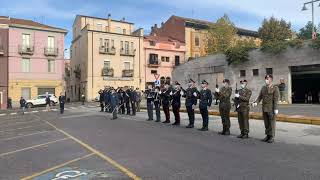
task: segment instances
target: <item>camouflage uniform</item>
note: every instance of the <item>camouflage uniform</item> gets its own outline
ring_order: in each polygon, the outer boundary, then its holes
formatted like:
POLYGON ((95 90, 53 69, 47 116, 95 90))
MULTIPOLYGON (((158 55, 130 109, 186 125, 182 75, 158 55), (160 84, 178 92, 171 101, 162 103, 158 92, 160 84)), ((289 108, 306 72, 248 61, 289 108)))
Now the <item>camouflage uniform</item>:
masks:
POLYGON ((232 88, 230 87, 222 87, 220 90, 220 92, 215 92, 215 97, 220 101, 219 106, 219 110, 222 121, 224 131, 229 131, 231 125, 230 122, 230 114, 231 104, 230 99, 232 92, 232 88))
POLYGON ((249 103, 252 93, 252 91, 246 88, 242 89, 240 89, 239 92, 240 97, 239 98, 239 107, 237 108, 238 116, 238 121, 240 129, 242 135, 248 135, 249 131, 249 112, 250 110, 249 103))

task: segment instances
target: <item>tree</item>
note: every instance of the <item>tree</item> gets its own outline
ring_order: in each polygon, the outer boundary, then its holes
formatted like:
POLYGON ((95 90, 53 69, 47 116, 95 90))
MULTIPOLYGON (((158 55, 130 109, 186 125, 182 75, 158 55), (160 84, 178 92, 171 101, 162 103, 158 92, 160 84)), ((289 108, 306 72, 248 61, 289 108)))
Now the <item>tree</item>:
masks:
POLYGON ((257 48, 255 42, 252 40, 238 40, 234 46, 229 48, 228 49, 225 53, 226 57, 226 59, 229 65, 232 64, 238 64, 244 62, 249 61, 249 51, 254 49, 257 48))
POLYGON ((237 30, 234 25, 230 20, 227 15, 224 15, 223 17, 217 20, 217 22, 210 25, 209 26, 207 38, 207 45, 206 50, 208 54, 212 54, 221 53, 225 52, 227 49, 233 45, 234 39, 237 32, 237 30))
MULTIPOLYGON (((306 27, 301 28, 299 32, 298 37, 305 40, 312 39, 312 22, 310 21, 304 26, 306 27)), ((315 27, 314 27, 316 32, 317 32, 317 28, 315 27)), ((319 33, 316 34, 319 36, 319 33)))
POLYGON ((283 19, 279 20, 273 17, 269 18, 271 19, 264 19, 262 25, 263 26, 259 28, 259 35, 262 40, 262 44, 265 43, 272 41, 283 41, 287 39, 291 39, 292 36, 291 25, 292 24, 288 23, 284 20, 283 19))

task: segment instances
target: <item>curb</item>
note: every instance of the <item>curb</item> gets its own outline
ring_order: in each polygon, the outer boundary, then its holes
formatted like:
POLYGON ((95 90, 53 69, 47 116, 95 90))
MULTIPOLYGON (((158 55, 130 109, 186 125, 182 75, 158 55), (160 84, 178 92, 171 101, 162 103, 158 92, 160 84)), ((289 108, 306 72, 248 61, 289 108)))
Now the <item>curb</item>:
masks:
MULTIPOLYGON (((320 125, 320 117, 316 117, 296 115, 289 115, 279 114, 278 116, 277 114, 276 120, 282 122, 296 123, 300 124, 319 125, 320 125)), ((263 120, 263 118, 262 113, 250 112, 249 114, 249 118, 251 119, 258 120, 263 120)), ((213 110, 209 110, 209 115, 220 116, 220 113, 217 111, 213 110)), ((230 117, 238 117, 236 112, 230 112, 230 117)), ((186 112, 188 111, 184 108, 182 108, 181 107, 180 112, 186 112)), ((200 114, 200 112, 197 108, 195 111, 195 113, 200 114)), ((143 106, 141 109, 147 109, 147 108, 143 106)), ((169 110, 172 111, 172 109, 169 110)))

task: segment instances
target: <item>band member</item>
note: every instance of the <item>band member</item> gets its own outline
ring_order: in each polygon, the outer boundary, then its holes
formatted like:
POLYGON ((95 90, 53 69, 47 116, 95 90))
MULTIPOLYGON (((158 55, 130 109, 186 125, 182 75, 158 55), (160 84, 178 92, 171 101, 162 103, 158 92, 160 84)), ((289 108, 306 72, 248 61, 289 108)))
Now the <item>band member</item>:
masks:
POLYGON ((112 111, 113 117, 112 119, 117 119, 117 114, 119 103, 119 97, 117 92, 112 88, 111 90, 110 99, 110 103, 112 111))
POLYGON ((100 108, 101 108, 100 112, 103 112, 104 110, 104 95, 105 95, 103 90, 101 88, 98 93, 99 93, 99 98, 100 108))
POLYGON ((235 98, 238 98, 239 106, 237 109, 238 115, 238 120, 239 126, 241 133, 239 136, 236 137, 241 138, 248 138, 249 130, 249 113, 250 109, 249 104, 252 93, 252 91, 247 88, 247 84, 248 84, 247 80, 242 80, 244 81, 240 81, 240 89, 238 93, 236 95, 235 93, 235 98))
POLYGON ((160 94, 161 96, 160 87, 158 86, 156 87, 155 87, 154 102, 155 109, 156 113, 156 121, 154 122, 159 122, 161 121, 160 110, 161 103, 161 99, 160 94))
POLYGON ((169 110, 171 98, 170 94, 171 90, 169 90, 169 84, 166 83, 164 86, 163 91, 159 93, 161 93, 161 95, 162 105, 166 120, 162 123, 170 123, 170 110, 169 110))
POLYGON ((200 111, 203 121, 203 127, 200 129, 198 130, 204 131, 208 131, 208 124, 209 120, 208 111, 208 107, 210 107, 212 103, 212 95, 211 90, 208 89, 208 82, 204 80, 203 80, 201 84, 202 91, 201 89, 199 97, 200 100, 199 103, 199 107, 200 111))
POLYGON ((130 95, 130 101, 132 109, 132 115, 135 116, 136 114, 136 106, 137 94, 136 90, 133 89, 133 87, 130 88, 130 92, 129 97, 130 95))
POLYGON ((140 112, 140 105, 142 98, 142 94, 139 89, 140 88, 136 88, 136 94, 137 92, 136 101, 136 106, 137 112, 140 112))
POLYGON ((194 128, 194 123, 195 117, 194 110, 197 104, 198 91, 196 87, 195 86, 195 81, 191 79, 189 79, 188 86, 188 88, 183 92, 182 96, 186 98, 186 100, 185 105, 188 113, 189 121, 189 125, 185 127, 187 128, 194 128))
POLYGON ((215 89, 215 96, 219 101, 219 112, 222 120, 223 128, 223 130, 218 134, 225 135, 230 135, 230 125, 231 127, 230 120, 230 116, 231 104, 230 99, 232 92, 232 88, 228 86, 230 86, 230 82, 228 79, 224 79, 223 82, 223 87, 215 89))
POLYGON ((150 85, 149 85, 147 90, 145 91, 147 100, 147 107, 148 117, 147 121, 152 121, 153 119, 153 108, 155 92, 152 90, 152 86, 150 85))
POLYGON ((253 106, 257 106, 257 105, 261 100, 262 102, 262 108, 263 116, 265 127, 265 132, 266 136, 262 141, 264 142, 273 143, 274 141, 275 134, 276 120, 275 118, 278 113, 279 90, 277 86, 273 85, 273 76, 271 75, 266 75, 265 77, 265 81, 266 85, 263 86, 257 99, 253 104, 253 106))
POLYGON ((180 83, 176 82, 175 83, 175 88, 173 92, 170 92, 170 94, 172 97, 172 108, 175 118, 175 122, 171 125, 180 125, 180 115, 181 99, 181 88, 180 83))
POLYGON ((124 114, 125 114, 124 98, 124 92, 121 86, 118 91, 119 101, 120 106, 119 107, 120 111, 119 109, 119 113, 124 114))
POLYGON ((130 97, 130 93, 131 93, 129 88, 126 88, 124 92, 124 101, 125 105, 124 103, 127 113, 126 111, 127 115, 130 115, 130 100, 131 102, 130 97))

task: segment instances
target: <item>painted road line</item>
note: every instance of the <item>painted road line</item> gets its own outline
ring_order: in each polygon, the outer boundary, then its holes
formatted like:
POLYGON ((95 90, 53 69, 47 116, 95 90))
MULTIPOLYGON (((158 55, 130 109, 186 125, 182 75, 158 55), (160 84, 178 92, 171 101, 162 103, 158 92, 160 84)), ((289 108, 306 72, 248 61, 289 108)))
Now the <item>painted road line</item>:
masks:
POLYGON ((36 135, 50 132, 56 132, 54 131, 40 131, 40 132, 29 134, 17 136, 9 138, 4 139, 0 139, 0 141, 7 141, 20 138, 25 137, 36 135))
POLYGON ((47 110, 42 110, 42 112, 47 112, 47 110))
POLYGON ((0 116, 5 116, 7 114, 0 114, 0 116))
POLYGON ((56 109, 50 109, 53 111, 59 111, 56 109))
MULTIPOLYGON (((111 158, 106 155, 105 155, 97 150, 93 148, 87 144, 76 138, 72 136, 66 132, 60 129, 54 125, 49 122, 45 120, 41 120, 45 122, 54 128, 58 131, 65 135, 71 139, 75 141, 84 147, 98 156, 112 165, 117 168, 128 176, 134 180, 141 180, 141 178, 136 175, 128 169, 121 165, 111 158)), ((37 117, 40 119, 40 118, 38 115, 37 117)))
POLYGON ((14 112, 16 113, 10 113, 10 115, 16 115, 18 113, 14 112))
POLYGON ((12 154, 28 150, 33 149, 44 146, 58 142, 64 141, 69 139, 71 138, 62 138, 64 139, 60 139, 56 140, 41 144, 25 148, 12 151, 0 154, 0 158, 1 157, 12 154))
POLYGON ((35 127, 41 126, 45 124, 39 124, 41 125, 32 126, 28 126, 20 128, 13 129, 2 131, 0 131, 0 133, 5 133, 14 131, 24 129, 35 127))
POLYGON ((36 122, 40 122, 40 120, 31 120, 31 121, 17 122, 7 125, 0 126, 0 128, 7 127, 9 127, 13 125, 22 124, 31 123, 36 122))
POLYGON ((73 107, 69 107, 72 109, 77 109, 79 108, 73 107))
POLYGON ((82 157, 81 157, 71 160, 59 165, 53 167, 37 173, 31 175, 27 177, 22 178, 19 180, 27 180, 32 179, 36 177, 44 174, 55 170, 68 165, 70 164, 78 161, 92 156, 96 154, 92 153, 87 155, 86 155, 82 157))
POLYGON ((36 113, 40 111, 34 110, 36 111, 31 111, 32 113, 36 113))

